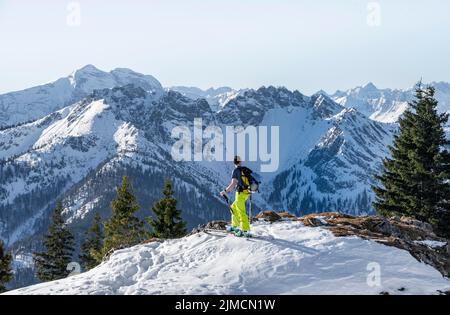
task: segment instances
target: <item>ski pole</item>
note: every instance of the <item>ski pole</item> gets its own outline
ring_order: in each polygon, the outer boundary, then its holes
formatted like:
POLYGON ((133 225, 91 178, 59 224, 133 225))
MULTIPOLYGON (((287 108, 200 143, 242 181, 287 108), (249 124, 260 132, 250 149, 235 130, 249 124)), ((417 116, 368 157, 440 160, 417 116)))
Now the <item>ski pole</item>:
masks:
POLYGON ((249 220, 251 224, 252 220, 252 194, 250 194, 250 198, 249 199, 250 203, 249 212, 249 220))
POLYGON ((223 197, 228 205, 229 205, 229 200, 227 196, 227 195, 224 194, 223 197))
POLYGON ((229 208, 231 215, 234 215, 230 204, 229 199, 227 196, 227 195, 224 194, 223 197, 225 200, 229 208))

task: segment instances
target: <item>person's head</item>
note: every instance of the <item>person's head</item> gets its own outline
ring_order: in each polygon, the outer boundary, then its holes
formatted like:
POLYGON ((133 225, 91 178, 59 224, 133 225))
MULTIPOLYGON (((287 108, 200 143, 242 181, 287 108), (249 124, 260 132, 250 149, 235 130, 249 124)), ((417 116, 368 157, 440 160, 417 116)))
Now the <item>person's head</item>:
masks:
POLYGON ((239 156, 235 156, 234 159, 234 163, 235 167, 237 167, 241 166, 242 161, 240 157, 239 156))

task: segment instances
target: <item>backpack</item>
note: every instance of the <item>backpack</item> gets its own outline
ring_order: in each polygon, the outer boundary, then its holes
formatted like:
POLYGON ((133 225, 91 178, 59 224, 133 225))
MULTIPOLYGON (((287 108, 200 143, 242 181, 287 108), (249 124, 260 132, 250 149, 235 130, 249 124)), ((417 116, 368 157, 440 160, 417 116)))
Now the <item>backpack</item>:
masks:
POLYGON ((241 167, 239 168, 240 174, 240 179, 238 182, 238 191, 240 192, 247 191, 250 193, 259 192, 259 184, 260 186, 259 176, 250 169, 246 167, 241 167))

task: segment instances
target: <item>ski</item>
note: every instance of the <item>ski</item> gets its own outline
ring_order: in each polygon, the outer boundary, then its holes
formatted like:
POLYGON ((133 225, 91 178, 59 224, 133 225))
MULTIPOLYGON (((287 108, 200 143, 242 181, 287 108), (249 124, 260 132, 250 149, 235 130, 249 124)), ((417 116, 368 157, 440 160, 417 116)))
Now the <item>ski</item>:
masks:
POLYGON ((210 235, 219 237, 223 237, 234 236, 234 234, 226 231, 226 230, 207 229, 206 229, 201 231, 205 232, 203 233, 210 235))
POLYGON ((229 236, 233 236, 237 238, 250 239, 255 238, 255 236, 251 234, 252 235, 246 236, 236 236, 234 232, 229 232, 225 230, 209 229, 208 229, 201 230, 207 234, 217 236, 221 236, 225 237, 229 236))

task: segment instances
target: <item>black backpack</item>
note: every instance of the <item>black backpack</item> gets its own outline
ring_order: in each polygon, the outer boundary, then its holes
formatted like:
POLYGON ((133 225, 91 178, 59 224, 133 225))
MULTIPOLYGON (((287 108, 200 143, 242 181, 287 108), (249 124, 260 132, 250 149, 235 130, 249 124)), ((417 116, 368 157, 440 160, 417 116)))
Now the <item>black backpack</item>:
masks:
POLYGON ((239 167, 240 177, 238 181, 238 191, 240 192, 247 191, 251 193, 259 192, 259 188, 260 182, 256 177, 260 177, 250 169, 246 167, 239 167))

